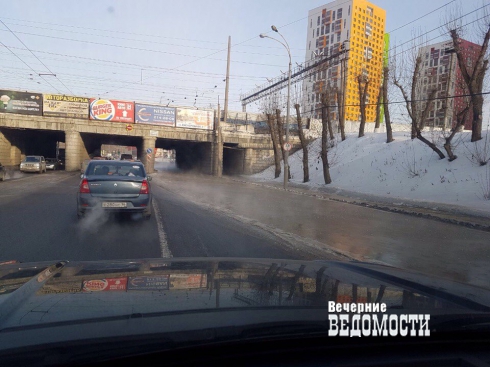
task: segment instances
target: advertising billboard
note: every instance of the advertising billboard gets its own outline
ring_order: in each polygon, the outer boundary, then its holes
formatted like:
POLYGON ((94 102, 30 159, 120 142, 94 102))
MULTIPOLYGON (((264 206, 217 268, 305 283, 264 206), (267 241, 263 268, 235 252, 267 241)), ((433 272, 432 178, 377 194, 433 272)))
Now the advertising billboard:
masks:
POLYGON ((134 102, 112 100, 102 99, 90 99, 90 119, 93 120, 108 121, 130 123, 134 123, 134 102))
POLYGON ((189 109, 177 108, 176 127, 187 128, 199 129, 212 130, 214 126, 214 110, 197 110, 189 109))
POLYGON ((42 115, 42 94, 37 93, 23 92, 14 91, 6 90, 0 90, 0 112, 7 113, 23 114, 32 115, 42 115))
POLYGON ((84 280, 82 284, 82 291, 86 292, 105 291, 125 291, 127 286, 127 277, 122 277, 120 278, 110 278, 91 280, 84 280))
POLYGON ((184 289, 203 288, 207 288, 207 274, 170 274, 170 289, 184 289))
POLYGON ((74 118, 82 118, 87 119, 89 114, 89 98, 52 94, 43 94, 43 116, 48 116, 74 118))
POLYGON ((153 105, 149 105, 136 103, 135 106, 135 122, 140 123, 174 127, 176 118, 176 112, 175 108, 171 107, 166 107, 153 105))

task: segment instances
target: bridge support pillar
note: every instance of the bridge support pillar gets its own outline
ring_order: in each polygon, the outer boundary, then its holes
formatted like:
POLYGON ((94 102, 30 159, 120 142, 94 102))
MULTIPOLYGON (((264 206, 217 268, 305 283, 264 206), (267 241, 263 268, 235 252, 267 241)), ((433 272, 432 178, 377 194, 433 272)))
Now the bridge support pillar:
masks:
POLYGON ((156 137, 144 137, 143 140, 142 147, 142 151, 139 155, 141 160, 145 167, 146 173, 150 174, 154 172, 155 153, 155 149, 156 137), (147 149, 151 148, 152 152, 153 153, 149 154, 147 153, 147 149))
POLYGON ((222 175, 223 163, 223 144, 222 142, 218 140, 218 141, 213 143, 212 145, 213 167, 213 175, 217 177, 221 177, 222 175))
POLYGON ((81 169, 81 165, 83 160, 88 158, 88 154, 81 136, 78 131, 65 131, 65 171, 77 171, 81 169))
POLYGON ((14 165, 11 161, 11 153, 12 145, 10 141, 6 138, 2 132, 1 130, 0 133, 0 163, 5 166, 14 165))
POLYGON ((24 145, 25 145, 23 141, 10 132, 9 133, 0 131, 0 163, 5 166, 18 166, 25 155, 22 153, 24 145))
POLYGON ((254 150, 250 148, 244 149, 245 153, 244 152, 243 172, 243 174, 248 175, 249 175, 253 174, 252 165, 253 165, 254 157, 254 150))
POLYGON ((203 143, 201 152, 202 154, 202 158, 201 165, 200 169, 201 173, 211 175, 213 174, 214 152, 214 143, 203 143))

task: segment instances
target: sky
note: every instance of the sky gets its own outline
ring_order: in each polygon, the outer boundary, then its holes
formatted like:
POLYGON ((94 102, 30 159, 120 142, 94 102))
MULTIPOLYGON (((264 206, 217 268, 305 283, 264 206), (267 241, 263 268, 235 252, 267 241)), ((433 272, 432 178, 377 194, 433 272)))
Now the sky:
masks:
MULTIPOLYGON (((142 0, 135 1, 119 0, 78 1, 68 0, 0 0, 0 89, 10 89, 145 102, 174 106, 216 107, 219 99, 222 107, 224 99, 228 35, 231 39, 230 93, 229 110, 241 111, 240 96, 263 84, 287 70, 288 56, 283 46, 269 39, 258 37, 261 32, 273 36, 270 26, 275 24, 290 45, 293 63, 304 63, 305 55, 308 10, 329 2, 318 0, 192 0, 170 1, 142 0)), ((463 3, 462 12, 467 13, 484 5, 490 9, 490 2, 480 0, 409 0, 375 0, 371 2, 387 11, 386 31, 391 34, 391 44, 400 44, 413 38, 414 31, 425 33, 443 24, 447 10, 463 3)), ((427 34, 433 44, 447 38, 439 28, 427 34)), ((481 11, 464 17, 463 22, 472 22, 481 11)), ((399 117, 404 118, 399 105, 399 117)))

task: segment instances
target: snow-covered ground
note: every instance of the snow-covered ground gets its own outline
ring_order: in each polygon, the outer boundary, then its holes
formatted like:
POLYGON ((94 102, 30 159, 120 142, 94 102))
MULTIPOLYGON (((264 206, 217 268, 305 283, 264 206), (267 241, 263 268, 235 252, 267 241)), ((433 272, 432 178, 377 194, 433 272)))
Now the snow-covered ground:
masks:
MULTIPOLYGON (((342 191, 373 195, 391 200, 394 204, 398 199, 421 203, 440 203, 490 213, 490 162, 481 167, 476 156, 482 156, 485 160, 490 160, 490 131, 483 131, 483 140, 476 143, 470 143, 471 132, 458 133, 453 140, 453 152, 459 157, 450 163, 447 158, 442 160, 426 145, 417 139, 411 140, 409 131, 394 133, 394 142, 387 144, 385 133, 368 133, 362 138, 357 138, 357 134, 348 134, 346 141, 335 140, 335 146, 328 152, 332 182, 329 186, 324 184, 321 156, 321 138, 309 144, 310 182, 303 185, 313 188, 327 187, 338 189, 342 191)), ((290 156, 292 182, 301 184, 303 179, 302 149, 290 156)), ((256 181, 272 181, 274 174, 274 167, 270 167, 264 171, 253 176, 256 181)), ((423 136, 436 142, 445 155, 441 133, 425 131, 423 136)), ((277 181, 282 181, 282 176, 277 181)))

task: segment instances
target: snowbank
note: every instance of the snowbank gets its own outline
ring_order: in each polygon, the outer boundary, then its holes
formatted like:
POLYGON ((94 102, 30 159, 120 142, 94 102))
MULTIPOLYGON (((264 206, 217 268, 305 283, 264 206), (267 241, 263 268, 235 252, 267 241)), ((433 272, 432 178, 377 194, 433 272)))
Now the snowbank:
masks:
MULTIPOLYGON (((336 140, 335 145, 328 153, 332 182, 329 186, 324 184, 321 157, 320 159, 321 139, 317 139, 309 145, 310 183, 302 184, 313 188, 326 187, 391 198, 403 199, 420 202, 450 204, 490 213, 490 162, 484 166, 479 165, 476 154, 490 159, 490 131, 483 131, 483 139, 475 144, 470 142, 471 133, 466 131, 456 135, 453 140, 454 152, 458 157, 455 161, 441 160, 428 146, 416 139, 411 141, 409 132, 394 132, 394 142, 387 144, 385 133, 368 133, 362 138, 357 138, 357 134, 349 134, 345 141, 336 140)), ((292 181, 299 184, 303 181, 302 149, 290 157, 292 181)), ((257 180, 264 181, 273 181, 274 168, 270 167, 264 171, 252 177, 257 180)), ((423 135, 429 139, 433 139, 444 153, 440 132, 432 133, 427 131, 423 135)), ((283 181, 281 176, 277 181, 283 181)))

